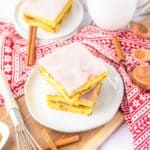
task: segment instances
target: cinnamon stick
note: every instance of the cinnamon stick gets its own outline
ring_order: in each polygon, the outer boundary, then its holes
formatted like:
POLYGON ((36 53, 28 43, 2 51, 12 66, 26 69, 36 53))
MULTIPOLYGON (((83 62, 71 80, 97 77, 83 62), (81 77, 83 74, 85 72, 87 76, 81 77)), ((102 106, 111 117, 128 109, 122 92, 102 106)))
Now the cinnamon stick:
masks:
POLYGON ((119 61, 121 61, 125 60, 125 56, 121 47, 119 40, 117 36, 113 36, 112 39, 112 43, 113 43, 115 47, 115 51, 119 61))
POLYGON ((57 149, 54 143, 44 128, 42 131, 42 134, 50 149, 51 148, 53 150, 57 150, 57 149))
POLYGON ((30 65, 34 65, 35 63, 35 54, 36 40, 37 27, 33 26, 30 26, 29 29, 28 45, 28 47, 27 60, 27 64, 30 65))
MULTIPOLYGON (((58 147, 64 146, 70 144, 74 143, 79 141, 80 138, 79 135, 73 135, 75 136, 68 137, 54 141, 55 146, 58 147)), ((42 145, 42 150, 49 150, 50 148, 48 144, 44 144, 46 145, 42 145)))

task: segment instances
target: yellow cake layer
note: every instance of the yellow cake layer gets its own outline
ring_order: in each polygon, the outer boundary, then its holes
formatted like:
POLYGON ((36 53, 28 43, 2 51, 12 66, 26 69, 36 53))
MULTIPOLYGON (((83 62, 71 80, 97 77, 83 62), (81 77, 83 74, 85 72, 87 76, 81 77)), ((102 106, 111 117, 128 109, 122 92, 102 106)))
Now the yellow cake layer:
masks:
POLYGON ((95 77, 91 79, 90 79, 84 84, 79 88, 74 91, 70 96, 72 97, 77 94, 80 93, 81 93, 87 90, 87 89, 95 84, 100 83, 102 84, 103 80, 108 76, 108 72, 106 71, 102 73, 103 74, 98 75, 95 77))
POLYGON ((56 25, 54 28, 47 24, 45 23, 47 22, 43 22, 39 20, 32 18, 28 16, 24 16, 24 20, 29 24, 33 26, 36 26, 48 32, 55 33, 59 30, 62 23, 56 25))
MULTIPOLYGON (((84 97, 84 95, 92 90, 94 89, 92 88, 96 88, 95 87, 98 89, 101 84, 96 84, 90 87, 90 88, 85 91, 81 93, 79 93, 71 97, 69 95, 69 99, 73 100, 71 101, 80 100, 78 99, 82 98, 83 95, 84 97), (97 86, 98 87, 96 87, 96 86, 97 86)), ((66 99, 61 95, 49 95, 51 94, 47 92, 47 95, 49 98, 58 100, 61 99, 66 99)), ((72 103, 73 103, 73 102, 72 101, 72 103)))
POLYGON ((92 85, 92 86, 85 90, 72 96, 68 96, 72 99, 80 99, 80 97, 91 91, 91 90, 100 84, 101 86, 101 83, 99 83, 92 85))
POLYGON ((89 92, 85 94, 85 95, 81 96, 78 98, 76 98, 76 97, 70 100, 71 101, 66 101, 63 96, 57 95, 56 96, 48 95, 46 97, 47 101, 51 101, 56 103, 59 102, 60 102, 71 105, 80 106, 80 105, 83 106, 87 107, 85 106, 91 107, 95 105, 95 102, 97 97, 99 93, 101 88, 101 84, 97 84, 93 89, 90 90, 92 91, 87 91, 89 92), (91 94, 89 99, 89 96, 88 98, 85 96, 87 94, 91 94))
POLYGON ((73 93, 69 94, 62 85, 53 78, 46 70, 43 66, 38 66, 38 68, 40 72, 47 81, 47 82, 55 87, 60 94, 61 95, 67 100, 69 100, 69 98, 75 96, 77 94, 78 94, 82 95, 83 91, 85 93, 87 89, 88 89, 96 84, 101 83, 102 83, 103 80, 107 77, 108 73, 107 71, 91 79, 90 79, 84 84, 79 88, 74 91, 73 93))
POLYGON ((29 24, 33 26, 36 26, 43 29, 43 30, 54 33, 58 31, 63 23, 66 19, 69 14, 70 14, 71 10, 71 8, 70 8, 67 13, 63 16, 62 20, 60 20, 60 22, 53 27, 52 25, 51 27, 51 23, 46 20, 36 17, 37 18, 33 17, 32 17, 27 14, 24 15, 24 20, 29 24))
POLYGON ((61 87, 63 86, 59 85, 61 84, 59 83, 51 77, 49 73, 48 73, 44 67, 40 66, 38 66, 38 70, 39 70, 41 74, 49 84, 53 85, 59 94, 60 95, 62 95, 66 101, 70 101, 70 98, 67 93, 65 89, 61 87))
POLYGON ((93 107, 78 106, 66 104, 61 102, 59 102, 55 103, 57 102, 47 101, 48 107, 54 109, 64 111, 69 111, 70 112, 83 114, 88 115, 92 114, 93 107))
POLYGON ((34 26, 40 27, 41 28, 49 32, 57 32, 59 29, 61 25, 70 13, 73 1, 74 0, 69 0, 68 2, 62 11, 54 21, 48 20, 48 19, 37 16, 35 16, 26 12, 25 14, 24 12, 24 20, 28 23, 34 26))

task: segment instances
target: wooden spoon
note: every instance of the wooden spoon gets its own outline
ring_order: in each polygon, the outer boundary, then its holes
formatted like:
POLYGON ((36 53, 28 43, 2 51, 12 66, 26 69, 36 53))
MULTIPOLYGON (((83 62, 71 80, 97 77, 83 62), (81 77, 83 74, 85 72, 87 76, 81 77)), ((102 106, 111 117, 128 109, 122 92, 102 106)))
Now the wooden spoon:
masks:
POLYGON ((133 32, 134 33, 138 36, 141 37, 148 39, 150 39, 150 27, 147 25, 141 24, 143 23, 132 22, 131 25, 131 29, 133 32))
POLYGON ((138 66, 133 70, 132 74, 131 78, 132 77, 133 82, 141 88, 147 90, 149 90, 150 88, 150 65, 146 65, 148 66, 138 66))
POLYGON ((150 61, 150 49, 146 49, 142 48, 141 49, 137 49, 133 50, 133 54, 132 52, 133 57, 135 57, 135 58, 140 60, 143 61, 150 61))

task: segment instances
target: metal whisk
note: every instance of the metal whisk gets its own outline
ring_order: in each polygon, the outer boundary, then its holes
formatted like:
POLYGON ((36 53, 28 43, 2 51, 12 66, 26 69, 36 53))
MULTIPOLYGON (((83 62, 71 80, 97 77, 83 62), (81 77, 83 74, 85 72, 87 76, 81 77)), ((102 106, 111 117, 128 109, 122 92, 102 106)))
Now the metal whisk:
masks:
POLYGON ((20 112, 19 109, 19 107, 16 102, 11 91, 7 82, 6 76, 5 76, 3 72, 0 71, 0 92, 3 96, 4 97, 7 111, 9 114, 13 124, 15 128, 16 137, 17 143, 17 150, 41 150, 40 146, 38 144, 34 139, 25 126, 25 125, 20 112))

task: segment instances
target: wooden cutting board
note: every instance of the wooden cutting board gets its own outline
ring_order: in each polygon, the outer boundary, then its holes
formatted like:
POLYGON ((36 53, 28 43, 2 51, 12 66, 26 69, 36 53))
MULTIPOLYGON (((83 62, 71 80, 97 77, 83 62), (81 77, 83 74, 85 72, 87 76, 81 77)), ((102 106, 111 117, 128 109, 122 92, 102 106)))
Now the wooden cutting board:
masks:
MULTIPOLYGON (((106 140, 124 121, 124 118, 120 111, 118 112, 112 120, 103 126, 93 130, 87 132, 79 133, 79 134, 81 138, 79 142, 74 144, 69 145, 58 149, 63 150, 94 150, 106 140)), ((60 139, 64 137, 70 136, 71 134, 62 133, 54 131, 45 127, 41 125, 32 118, 27 109, 24 99, 24 97, 21 97, 18 101, 19 106, 20 106, 24 121, 25 121, 26 126, 29 130, 38 143, 42 145, 43 144, 45 144, 45 142, 41 134, 41 131, 44 127, 48 132, 50 136, 51 134, 52 139, 55 140, 60 139)), ((9 116, 8 116, 4 106, 0 108, 0 120, 5 122, 5 123, 9 125, 10 131, 10 135, 8 141, 5 146, 4 149, 5 150, 16 150, 16 142, 14 129, 10 119, 9 120, 9 116)))

